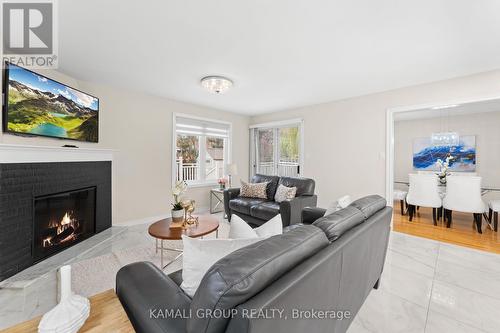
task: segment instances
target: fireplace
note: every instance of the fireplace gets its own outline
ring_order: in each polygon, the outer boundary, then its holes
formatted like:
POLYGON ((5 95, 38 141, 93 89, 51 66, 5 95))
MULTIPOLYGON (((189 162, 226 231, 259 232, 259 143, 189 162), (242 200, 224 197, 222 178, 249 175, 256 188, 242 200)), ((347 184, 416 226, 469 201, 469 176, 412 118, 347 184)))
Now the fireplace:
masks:
POLYGON ((35 263, 62 250, 88 238, 96 233, 96 187, 89 187, 61 193, 40 196, 34 197, 34 205, 33 250, 32 254, 35 263))

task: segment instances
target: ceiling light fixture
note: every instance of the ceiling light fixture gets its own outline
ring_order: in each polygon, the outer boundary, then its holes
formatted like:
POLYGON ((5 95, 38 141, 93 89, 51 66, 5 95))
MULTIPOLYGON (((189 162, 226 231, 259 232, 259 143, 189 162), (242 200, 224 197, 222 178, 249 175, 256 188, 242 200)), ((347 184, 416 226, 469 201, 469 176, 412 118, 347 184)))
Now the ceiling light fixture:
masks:
POLYGON ((459 144, 459 134, 456 132, 442 132, 440 133, 432 133, 431 138, 432 145, 437 146, 458 146, 459 144))
POLYGON ((207 76, 201 79, 201 85, 210 92, 213 93, 218 94, 222 94, 226 92, 233 86, 233 82, 229 79, 221 76, 207 76))

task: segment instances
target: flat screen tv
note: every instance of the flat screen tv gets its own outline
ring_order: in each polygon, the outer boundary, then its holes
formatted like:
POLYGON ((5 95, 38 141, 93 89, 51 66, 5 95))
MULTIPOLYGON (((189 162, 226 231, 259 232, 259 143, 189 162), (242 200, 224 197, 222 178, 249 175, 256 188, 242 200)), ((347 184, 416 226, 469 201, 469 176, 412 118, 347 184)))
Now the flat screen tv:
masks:
POLYGON ((98 124, 99 102, 98 98, 21 67, 7 62, 5 66, 4 79, 4 93, 5 99, 3 111, 3 122, 4 132, 16 134, 40 136, 91 142, 98 142, 98 124))

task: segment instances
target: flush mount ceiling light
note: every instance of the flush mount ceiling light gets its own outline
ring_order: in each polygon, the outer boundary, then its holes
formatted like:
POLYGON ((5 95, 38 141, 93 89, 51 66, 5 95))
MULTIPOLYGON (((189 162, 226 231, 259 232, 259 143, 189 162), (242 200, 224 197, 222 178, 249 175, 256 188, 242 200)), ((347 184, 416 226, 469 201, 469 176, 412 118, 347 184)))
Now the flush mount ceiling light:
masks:
POLYGON ((201 85, 210 92, 213 93, 218 94, 222 94, 226 92, 233 86, 233 82, 229 79, 221 76, 207 76, 201 79, 201 85))

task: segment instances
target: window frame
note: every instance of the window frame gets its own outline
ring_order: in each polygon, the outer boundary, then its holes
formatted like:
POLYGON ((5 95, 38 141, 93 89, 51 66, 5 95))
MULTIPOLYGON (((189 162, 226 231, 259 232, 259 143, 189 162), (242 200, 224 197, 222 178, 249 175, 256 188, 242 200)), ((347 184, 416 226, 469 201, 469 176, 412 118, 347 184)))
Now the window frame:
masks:
MULTIPOLYGON (((171 156, 172 161, 171 166, 171 174, 172 186, 177 180, 177 154, 176 156, 177 148, 177 118, 184 118, 214 123, 228 126, 227 138, 226 138, 224 146, 224 176, 227 171, 227 165, 232 162, 232 124, 231 122, 216 120, 210 118, 194 116, 189 114, 179 113, 174 112, 172 116, 172 143, 171 147, 172 151, 171 156)), ((207 135, 196 135, 200 137, 198 145, 200 150, 199 157, 200 164, 199 168, 200 172, 200 179, 196 181, 186 181, 190 188, 199 187, 207 187, 217 185, 217 179, 213 180, 205 180, 206 160, 206 149, 206 141, 207 135)))
POLYGON ((296 119, 291 119, 266 123, 254 124, 249 126, 250 156, 249 166, 251 176, 255 175, 257 171, 257 165, 258 159, 257 152, 258 130, 267 129, 273 130, 274 155, 275 160, 279 154, 279 150, 278 146, 279 142, 279 137, 278 130, 281 128, 298 127, 299 131, 299 166, 300 168, 299 177, 304 176, 304 155, 305 157, 304 120, 301 118, 294 118, 296 119))

